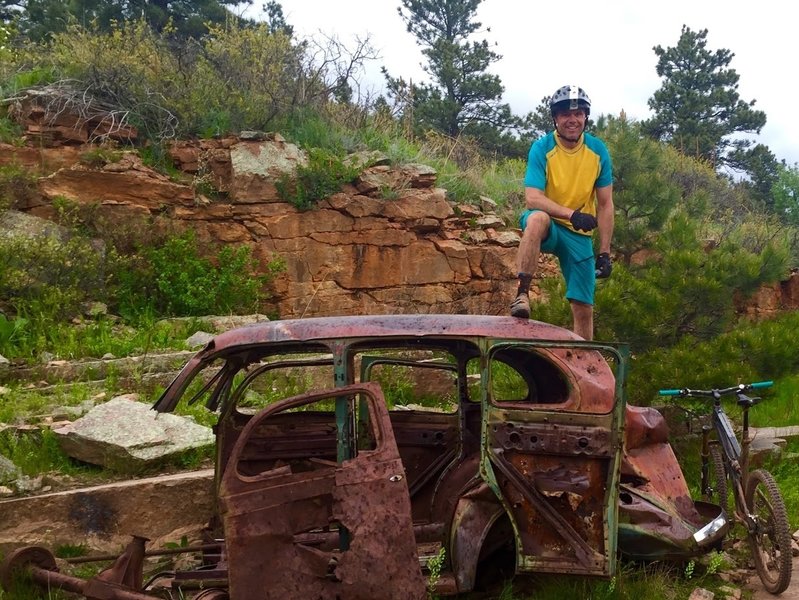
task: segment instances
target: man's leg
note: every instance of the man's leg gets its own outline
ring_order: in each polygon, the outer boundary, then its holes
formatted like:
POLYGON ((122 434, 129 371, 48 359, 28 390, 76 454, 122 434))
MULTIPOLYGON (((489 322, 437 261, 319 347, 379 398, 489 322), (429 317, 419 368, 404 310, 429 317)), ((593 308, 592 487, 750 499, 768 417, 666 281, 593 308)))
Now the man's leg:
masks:
POLYGON ((529 304, 529 288, 539 260, 541 243, 548 235, 551 221, 549 215, 540 211, 535 211, 528 215, 517 255, 517 270, 519 281, 516 298, 511 305, 511 316, 527 319, 530 313, 529 304))
POLYGON ((573 317, 573 331, 585 339, 589 341, 593 339, 593 305, 574 300, 570 300, 570 304, 573 317))
POLYGON ((561 267, 566 284, 566 297, 570 304, 573 320, 573 331, 586 340, 593 340, 593 307, 595 291, 595 263, 591 237, 565 230, 559 238, 564 243, 557 254, 559 258, 561 267))

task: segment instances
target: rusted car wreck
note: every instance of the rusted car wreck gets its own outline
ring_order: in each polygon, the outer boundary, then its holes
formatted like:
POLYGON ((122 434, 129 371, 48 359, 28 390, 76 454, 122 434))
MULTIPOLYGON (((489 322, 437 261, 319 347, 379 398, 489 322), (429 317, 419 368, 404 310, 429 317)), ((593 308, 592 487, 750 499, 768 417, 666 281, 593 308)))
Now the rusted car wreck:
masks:
POLYGON ((323 318, 269 322, 221 333, 187 363, 153 408, 160 412, 174 411, 181 403, 201 402, 217 414, 216 509, 202 546, 203 566, 142 583, 143 540, 135 539, 114 565, 90 581, 59 573, 48 550, 24 547, 6 558, 2 581, 23 570, 42 585, 59 586, 90 599, 137 600, 179 596, 206 600, 274 598, 422 599, 431 583, 439 596, 472 590, 482 566, 495 556, 506 556, 517 572, 543 572, 612 576, 619 554, 639 558, 685 557, 702 552, 722 538, 728 524, 717 506, 692 501, 667 436, 665 421, 655 409, 626 407, 623 394, 628 358, 625 346, 586 342, 567 330, 544 323, 501 317, 465 315, 407 315, 323 318), (431 556, 437 559, 436 577, 431 579, 426 567, 431 556))

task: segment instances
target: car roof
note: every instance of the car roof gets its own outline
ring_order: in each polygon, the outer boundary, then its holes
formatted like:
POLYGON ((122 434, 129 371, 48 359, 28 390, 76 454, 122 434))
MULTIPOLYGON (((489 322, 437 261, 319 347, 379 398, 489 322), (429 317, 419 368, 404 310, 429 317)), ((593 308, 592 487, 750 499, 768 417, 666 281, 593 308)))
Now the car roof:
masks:
POLYGON ((504 316, 431 314, 417 315, 406 314, 402 315, 382 315, 323 317, 262 322, 225 332, 216 336, 209 344, 216 351, 233 346, 265 343, 372 337, 427 337, 432 336, 483 337, 526 340, 577 341, 583 339, 570 331, 554 325, 537 321, 504 316))
MULTIPOLYGON (((568 347, 585 342, 583 338, 568 330, 551 324, 508 316, 429 314, 337 316, 286 320, 265 321, 230 330, 216 336, 189 361, 152 407, 161 413, 173 410, 186 385, 196 372, 214 360, 246 352, 254 360, 258 357, 260 347, 297 347, 302 344, 332 340, 368 340, 374 343, 408 340, 430 340, 431 345, 441 344, 445 340, 454 341, 479 338, 505 340, 511 342, 547 342, 568 347)), ((561 351, 554 349, 548 351, 563 369, 570 372, 580 388, 597 386, 613 393, 613 375, 601 355, 595 352, 581 353, 573 355, 565 348, 561 351)))

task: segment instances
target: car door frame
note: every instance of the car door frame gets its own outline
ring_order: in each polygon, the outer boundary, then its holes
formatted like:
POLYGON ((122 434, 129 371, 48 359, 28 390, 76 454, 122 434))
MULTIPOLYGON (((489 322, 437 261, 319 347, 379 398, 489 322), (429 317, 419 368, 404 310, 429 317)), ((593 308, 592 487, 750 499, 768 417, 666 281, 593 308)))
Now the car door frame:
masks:
MULTIPOLYGON (((495 340, 488 341, 482 357, 482 379, 483 427, 481 457, 481 475, 500 500, 513 526, 516 546, 516 571, 564 573, 587 575, 612 576, 616 569, 618 517, 618 498, 622 457, 625 401, 624 388, 629 361, 629 351, 626 346, 575 342, 527 342, 495 340), (615 361, 613 406, 605 413, 574 412, 561 408, 539 404, 506 408, 491 399, 491 359, 500 350, 511 347, 542 351, 559 348, 572 348, 609 354, 615 361), (576 514, 582 508, 593 525, 581 529, 580 520, 567 509, 571 506, 576 514), (581 462, 587 466, 587 475, 576 468, 581 462)), ((569 385, 578 385, 573 378, 569 385)))
POLYGON ((221 480, 219 499, 224 528, 231 600, 243 600, 255 597, 282 598, 286 597, 349 598, 422 598, 425 594, 425 584, 419 564, 413 530, 408 489, 381 388, 375 383, 360 383, 301 395, 279 401, 259 411, 245 426, 232 451, 221 480), (340 417, 342 400, 347 400, 354 411, 357 404, 366 406, 374 442, 373 449, 357 451, 356 455, 342 461, 319 461, 319 471, 293 473, 287 464, 253 476, 240 473, 237 466, 252 435, 272 415, 327 399, 336 400, 336 418, 340 417), (328 531, 326 537, 316 531, 335 521, 340 527, 328 531))

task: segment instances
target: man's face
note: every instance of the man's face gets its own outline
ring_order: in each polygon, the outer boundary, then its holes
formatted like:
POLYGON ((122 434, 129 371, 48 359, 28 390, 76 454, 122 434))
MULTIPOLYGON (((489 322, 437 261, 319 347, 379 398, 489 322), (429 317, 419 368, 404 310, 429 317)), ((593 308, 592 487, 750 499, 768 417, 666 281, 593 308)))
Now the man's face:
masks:
POLYGON ((578 108, 579 109, 560 111, 555 115, 555 124, 560 137, 569 141, 576 142, 584 130, 586 121, 586 114, 584 109, 578 108))

